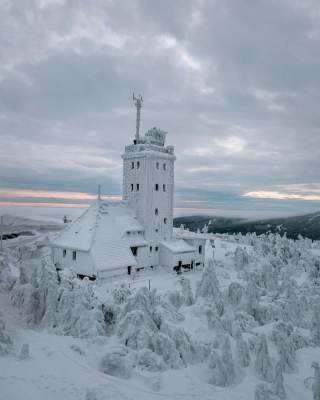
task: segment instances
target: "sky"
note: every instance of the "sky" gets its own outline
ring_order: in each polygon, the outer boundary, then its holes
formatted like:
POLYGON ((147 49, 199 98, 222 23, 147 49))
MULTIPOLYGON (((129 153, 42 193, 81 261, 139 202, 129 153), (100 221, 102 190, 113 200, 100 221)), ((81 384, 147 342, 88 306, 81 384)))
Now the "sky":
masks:
POLYGON ((307 213, 320 210, 320 112, 320 4, 318 0, 226 0, 222 1, 208 0, 129 0, 124 1, 96 0, 0 0, 0 205, 6 206, 12 202, 67 202, 78 205, 89 202, 99 183, 105 196, 120 197, 122 188, 122 154, 125 146, 133 140, 135 129, 135 109, 132 102, 132 92, 141 93, 144 97, 141 125, 143 133, 155 125, 168 132, 167 144, 174 145, 177 157, 175 174, 176 194, 175 213, 234 215, 253 217, 307 213))

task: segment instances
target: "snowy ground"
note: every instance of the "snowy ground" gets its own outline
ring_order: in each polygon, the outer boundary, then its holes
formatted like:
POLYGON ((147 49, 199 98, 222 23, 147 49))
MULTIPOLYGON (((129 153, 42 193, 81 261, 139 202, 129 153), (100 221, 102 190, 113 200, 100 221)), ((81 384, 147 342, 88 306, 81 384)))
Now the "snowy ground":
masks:
MULTIPOLYGON (((33 225, 33 236, 22 236, 6 241, 4 251, 0 256, 0 400, 26 400, 179 399, 260 400, 283 398, 277 387, 276 365, 280 359, 286 398, 291 400, 312 399, 313 370, 310 363, 320 361, 320 352, 319 279, 319 244, 304 240, 294 242, 274 236, 261 239, 252 236, 242 237, 220 236, 215 239, 214 267, 208 261, 206 269, 185 273, 182 278, 171 271, 160 269, 142 274, 131 279, 126 276, 105 282, 79 282, 71 276, 62 277, 58 283, 55 270, 50 269, 48 241, 51 232, 43 232, 43 224, 39 229, 33 225), (249 360, 246 366, 242 366, 238 348, 239 334, 247 349, 249 360), (284 333, 278 322, 284 322, 285 328, 290 332, 283 343, 276 340, 284 333), (268 354, 260 346, 261 334, 266 334, 268 354), (29 344, 29 353, 21 354, 23 344, 29 344), (237 282, 238 286, 232 291, 229 284, 237 282), (263 386, 259 393, 254 396, 259 384, 263 386), (268 380, 268 368, 273 378, 268 380), (262 360, 263 368, 257 365, 262 360)), ((211 247, 207 246, 208 260, 212 253, 211 247)))

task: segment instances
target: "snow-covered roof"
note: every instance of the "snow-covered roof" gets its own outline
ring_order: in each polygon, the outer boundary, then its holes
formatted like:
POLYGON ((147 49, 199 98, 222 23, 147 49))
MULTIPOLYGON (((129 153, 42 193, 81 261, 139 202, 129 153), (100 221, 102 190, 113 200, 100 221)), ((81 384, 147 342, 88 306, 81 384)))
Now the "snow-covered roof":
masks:
POLYGON ((176 239, 172 238, 174 239, 162 241, 161 244, 162 245, 168 249, 173 253, 184 253, 195 252, 195 248, 188 244, 185 240, 181 239, 176 239))
POLYGON ((135 213, 124 201, 120 202, 111 202, 99 201, 85 211, 78 219, 73 222, 51 242, 53 247, 58 247, 91 252, 94 262, 96 270, 102 270, 137 265, 136 260, 131 251, 130 246, 143 246, 147 244, 142 236, 144 229, 137 219, 135 213))
POLYGON ((185 229, 177 228, 173 228, 173 236, 176 238, 187 239, 185 240, 192 239, 203 239, 201 240, 213 239, 213 235, 208 233, 199 233, 191 231, 185 229))

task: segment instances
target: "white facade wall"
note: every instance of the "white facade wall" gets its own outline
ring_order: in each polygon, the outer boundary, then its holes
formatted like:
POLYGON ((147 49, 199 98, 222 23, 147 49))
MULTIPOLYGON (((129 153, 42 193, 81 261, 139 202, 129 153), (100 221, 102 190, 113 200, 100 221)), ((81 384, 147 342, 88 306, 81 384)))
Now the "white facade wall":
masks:
POLYGON ((123 157, 124 161, 123 198, 129 200, 129 206, 135 211, 140 222, 145 227, 145 239, 154 244, 164 239, 170 239, 172 235, 173 219, 173 203, 174 181, 174 156, 159 152, 150 152, 150 154, 146 151, 142 152, 125 153, 123 157))
POLYGON ((90 252, 83 251, 70 249, 66 249, 55 247, 52 253, 53 259, 53 263, 58 265, 63 269, 68 268, 72 270, 77 274, 84 275, 88 275, 92 276, 95 275, 94 264, 90 252), (77 252, 76 253, 76 260, 73 260, 73 251, 77 252), (67 251, 65 257, 63 255, 63 250, 67 251))
POLYGON ((166 267, 173 268, 179 265, 179 261, 181 261, 183 265, 184 264, 191 264, 192 260, 195 260, 195 253, 193 252, 178 253, 174 253, 167 248, 166 246, 160 245, 160 263, 161 265, 166 267))
POLYGON ((205 259, 205 249, 206 239, 200 238, 193 238, 191 239, 184 239, 186 242, 196 249, 196 250, 194 254, 194 260, 197 265, 199 263, 204 265, 205 259), (200 254, 199 251, 199 246, 202 246, 202 251, 200 254))

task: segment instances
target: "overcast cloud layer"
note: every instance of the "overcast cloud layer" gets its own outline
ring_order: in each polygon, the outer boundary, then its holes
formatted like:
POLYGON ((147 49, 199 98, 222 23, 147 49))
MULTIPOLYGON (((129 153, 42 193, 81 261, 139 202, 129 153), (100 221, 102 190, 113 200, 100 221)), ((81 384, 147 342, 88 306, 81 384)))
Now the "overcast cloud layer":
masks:
POLYGON ((135 124, 135 112, 131 98, 133 90, 143 94, 142 125, 143 132, 155 124, 168 132, 168 143, 175 146, 178 159, 176 165, 177 207, 190 206, 237 210, 255 209, 262 212, 296 213, 320 209, 320 111, 320 4, 318 0, 258 0, 129 1, 85 0, 0 0, 0 187, 68 191, 94 192, 98 183, 102 183, 104 194, 121 194, 122 172, 121 154, 125 145, 133 139, 135 124))

